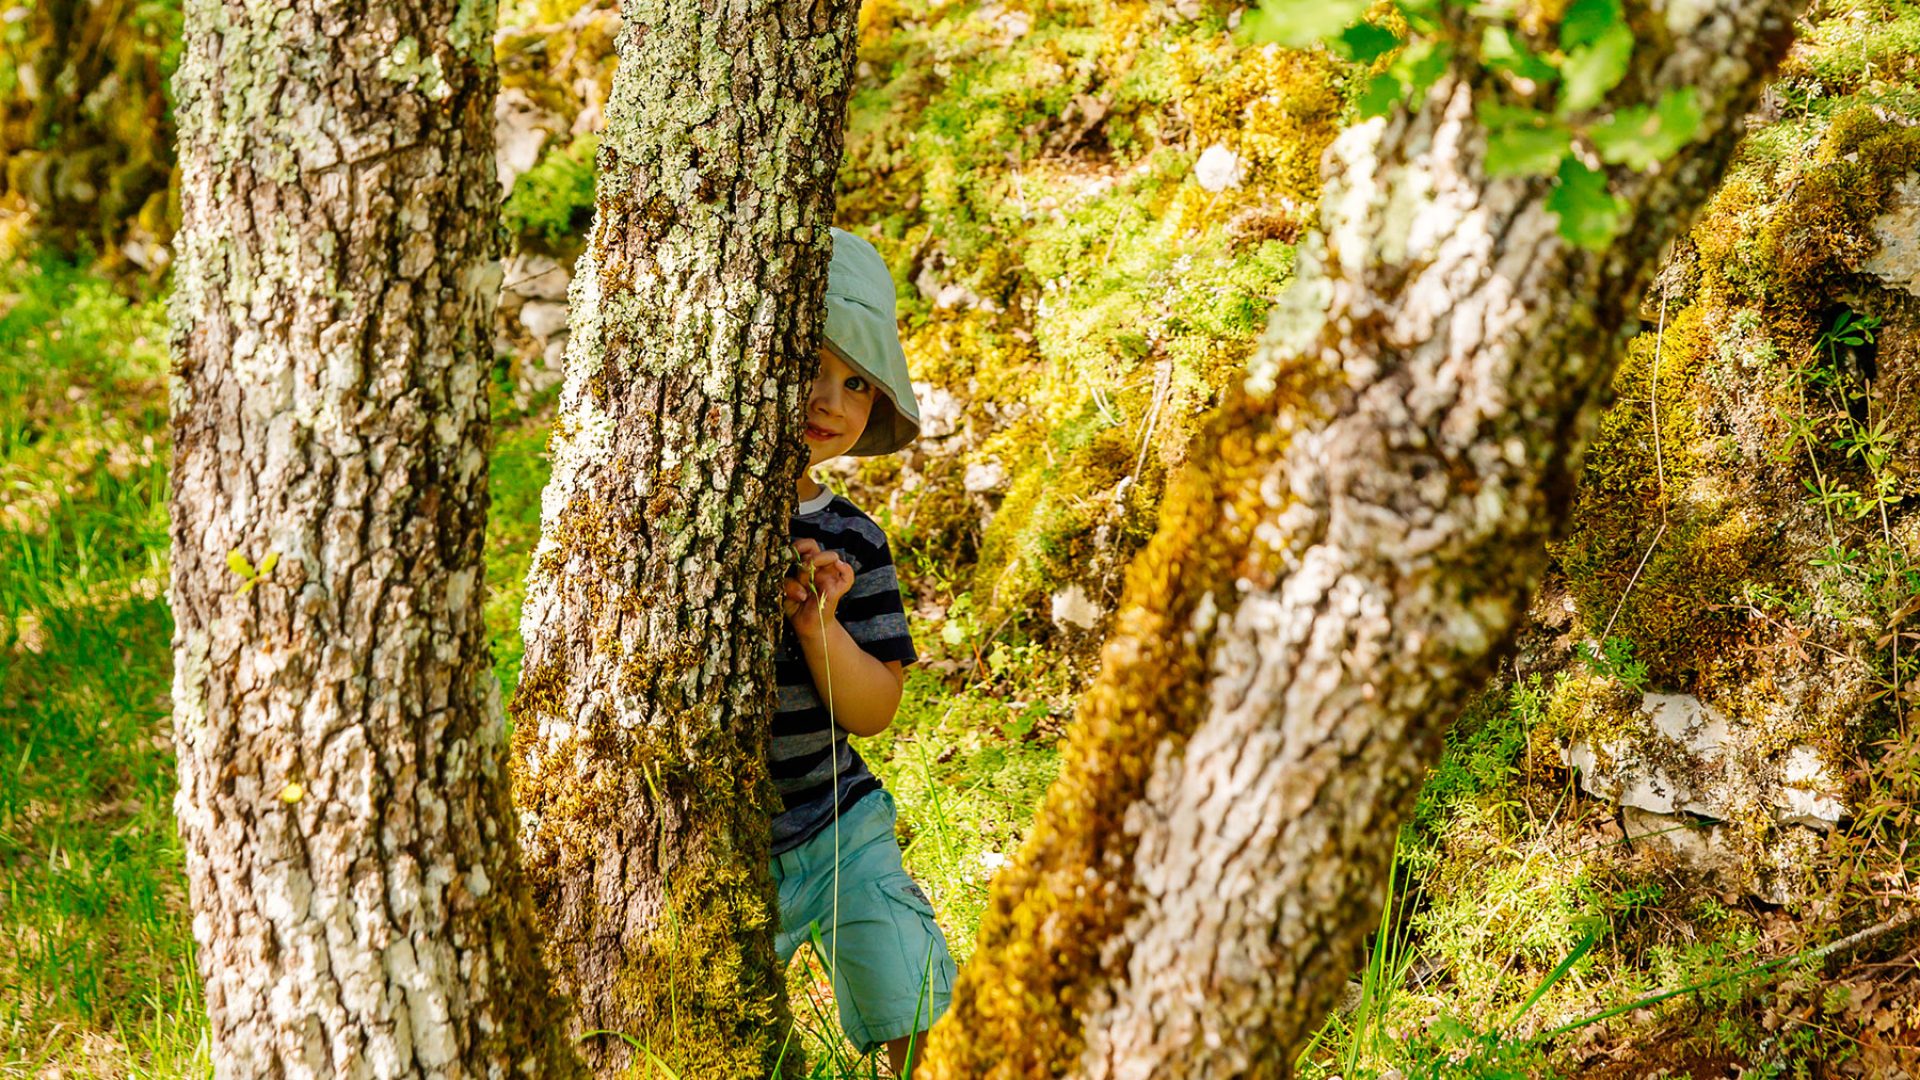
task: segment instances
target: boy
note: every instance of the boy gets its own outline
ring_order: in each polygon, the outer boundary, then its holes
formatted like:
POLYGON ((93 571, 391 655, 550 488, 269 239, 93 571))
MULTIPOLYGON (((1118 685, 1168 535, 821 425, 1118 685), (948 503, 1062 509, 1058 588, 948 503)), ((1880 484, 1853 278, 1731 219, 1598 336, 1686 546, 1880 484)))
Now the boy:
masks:
MULTIPOLYGON (((928 1028, 948 1005, 955 968, 927 898, 901 865, 893 799, 847 742, 847 735, 875 736, 890 724, 900 699, 904 665, 916 660, 885 535, 868 516, 815 481, 809 471, 799 480, 791 533, 802 568, 784 582, 787 626, 776 654, 777 700, 769 747, 769 765, 784 807, 772 820, 773 875, 778 886, 781 927, 775 943, 784 964, 818 925, 845 1035, 865 1054, 884 1043, 896 1076, 907 1076, 928 1028)), ((834 227, 820 368, 807 403, 805 436, 811 468, 842 454, 875 455, 895 452, 917 436, 920 421, 895 323, 893 280, 877 251, 866 241, 834 227)))

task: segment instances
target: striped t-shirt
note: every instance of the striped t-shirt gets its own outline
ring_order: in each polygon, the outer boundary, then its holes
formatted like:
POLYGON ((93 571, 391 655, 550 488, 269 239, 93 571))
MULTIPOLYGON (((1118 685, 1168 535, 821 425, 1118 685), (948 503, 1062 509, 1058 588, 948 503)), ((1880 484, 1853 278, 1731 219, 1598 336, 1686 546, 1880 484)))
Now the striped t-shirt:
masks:
MULTIPOLYGON (((772 820, 772 852, 778 855, 803 843, 833 821, 836 805, 843 814, 860 798, 882 786, 848 742, 847 732, 832 721, 790 623, 785 625, 775 656, 777 695, 769 745, 769 767, 784 807, 772 820)), ((859 646, 880 660, 911 664, 918 658, 910 637, 887 539, 875 522, 848 501, 824 489, 815 497, 800 503, 789 524, 792 539, 813 538, 823 549, 835 551, 854 569, 854 583, 838 604, 837 619, 859 646)))

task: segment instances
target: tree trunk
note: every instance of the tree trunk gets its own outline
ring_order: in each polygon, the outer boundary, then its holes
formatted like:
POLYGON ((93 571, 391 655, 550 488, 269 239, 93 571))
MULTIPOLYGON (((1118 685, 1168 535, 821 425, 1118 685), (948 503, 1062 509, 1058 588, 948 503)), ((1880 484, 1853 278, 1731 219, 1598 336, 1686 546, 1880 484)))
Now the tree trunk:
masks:
POLYGON ((1633 309, 1665 241, 1683 227, 1721 173, 1747 112, 1791 38, 1792 0, 1710 0, 1637 17, 1665 23, 1656 42, 1644 31, 1616 104, 1653 103, 1666 88, 1699 86, 1707 105, 1701 139, 1648 175, 1612 169, 1610 185, 1629 204, 1627 226, 1609 252, 1573 248, 1557 234, 1546 180, 1487 178, 1474 98, 1493 92, 1484 73, 1456 68, 1416 111, 1358 125, 1331 148, 1320 236, 1309 242, 1300 281, 1278 307, 1244 389, 1223 409, 1166 501, 1158 535, 1130 570, 1126 602, 1063 763, 1018 864, 1001 876, 953 1009, 930 1036, 927 1077, 1071 1075, 1097 1077, 1289 1075, 1294 1057, 1354 969, 1378 912, 1396 832, 1452 718, 1484 680, 1545 567, 1544 542, 1564 517, 1602 389, 1636 320, 1633 309))
POLYGON ((856 4, 839 0, 710 8, 692 0, 629 3, 599 156, 597 217, 574 279, 569 347, 542 522, 523 611, 524 675, 511 707, 525 850, 554 971, 576 1001, 581 1030, 620 1032, 584 1043, 589 1062, 604 1073, 634 1059, 633 1040, 688 1077, 767 1076, 777 1060, 799 1065, 772 943, 778 907, 769 872, 769 816, 778 803, 764 764, 779 590, 795 481, 805 461, 800 422, 822 316, 833 192, 854 55, 856 4))
POLYGON ((439 2, 267 4, 190 0, 176 91, 182 138, 184 216, 174 293, 172 563, 179 824, 182 828, 217 1070, 223 1077, 578 1076, 533 938, 532 906, 516 858, 498 691, 482 617, 489 432, 487 374, 497 282, 491 6, 439 2))

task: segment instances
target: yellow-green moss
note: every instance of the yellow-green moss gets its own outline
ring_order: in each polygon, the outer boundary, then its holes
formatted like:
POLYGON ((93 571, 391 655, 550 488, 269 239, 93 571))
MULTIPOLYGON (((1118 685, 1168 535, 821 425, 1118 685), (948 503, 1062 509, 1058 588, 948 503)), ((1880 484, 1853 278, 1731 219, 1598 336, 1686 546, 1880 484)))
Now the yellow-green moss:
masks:
POLYGON ((1813 329, 1805 316, 1833 302, 1879 245, 1869 226, 1883 210, 1896 184, 1920 167, 1920 130, 1881 116, 1874 107, 1862 104, 1837 112, 1810 153, 1736 162, 1729 182, 1711 202, 1693 232, 1701 253, 1702 292, 1729 305, 1744 300, 1765 304, 1786 329, 1809 333, 1813 329))
MULTIPOLYGON (((1123 967, 1127 958, 1111 953, 1130 911, 1125 889, 1133 842, 1120 817, 1142 788, 1157 753, 1166 745, 1177 749, 1197 724, 1205 703, 1207 640, 1237 603, 1236 577, 1247 576, 1267 585, 1276 571, 1253 553, 1252 529, 1274 512, 1260 501, 1258 476, 1282 450, 1272 403, 1237 395, 1209 422, 1205 454, 1193 458, 1161 507, 1158 532, 1128 569, 1125 594, 1099 680, 1083 695, 1060 771, 1017 863, 997 879, 974 956, 962 974, 953 1009, 929 1038, 929 1076, 935 1080, 984 1074, 1047 1076, 1069 1072, 1083 1046, 1078 1022, 1090 991, 1110 965, 1123 967), (1217 604, 1215 619, 1196 622, 1195 611, 1217 604)), ((1300 386, 1282 392, 1304 399, 1300 386)))
POLYGON ((1776 527, 1717 480, 1711 468, 1718 456, 1716 431, 1703 419, 1702 396, 1711 390, 1702 376, 1719 356, 1705 305, 1694 305, 1669 313, 1666 326, 1635 336, 1612 384, 1618 399, 1604 415, 1588 453, 1567 537, 1552 548, 1577 604, 1582 629, 1589 636, 1625 637, 1657 686, 1692 690, 1703 667, 1742 638, 1748 620, 1730 608, 1746 582, 1777 578, 1781 554, 1775 549, 1776 527))

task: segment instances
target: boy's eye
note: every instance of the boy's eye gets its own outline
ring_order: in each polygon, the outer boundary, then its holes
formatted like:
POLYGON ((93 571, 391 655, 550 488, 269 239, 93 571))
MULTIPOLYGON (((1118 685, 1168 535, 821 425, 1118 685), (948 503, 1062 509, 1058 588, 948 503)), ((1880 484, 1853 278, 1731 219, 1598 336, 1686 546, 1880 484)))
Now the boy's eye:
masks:
POLYGON ((844 384, 847 389, 857 392, 864 392, 869 389, 869 385, 866 379, 856 375, 848 378, 844 384))

